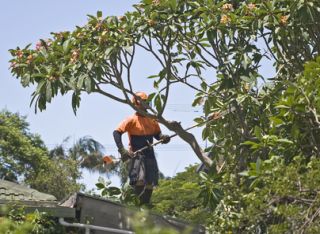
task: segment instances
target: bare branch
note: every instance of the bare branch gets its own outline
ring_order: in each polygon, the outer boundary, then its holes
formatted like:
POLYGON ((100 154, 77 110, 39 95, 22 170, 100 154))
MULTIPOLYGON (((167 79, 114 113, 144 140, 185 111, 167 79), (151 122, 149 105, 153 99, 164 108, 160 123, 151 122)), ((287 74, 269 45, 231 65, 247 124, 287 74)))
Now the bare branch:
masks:
POLYGON ((126 63, 127 73, 127 80, 129 87, 129 88, 132 92, 133 89, 131 81, 131 74, 130 70, 132 65, 133 59, 135 52, 135 47, 133 44, 133 50, 132 54, 129 53, 123 50, 121 51, 123 52, 126 63), (128 59, 128 54, 130 57, 130 59, 128 59))
POLYGON ((182 83, 197 91, 201 93, 208 94, 202 90, 198 88, 193 85, 189 84, 191 83, 186 82, 187 77, 190 77, 188 76, 183 77, 185 78, 181 78, 173 74, 172 75, 177 81, 182 83))
MULTIPOLYGON (((193 45, 196 46, 200 46, 201 49, 216 60, 218 60, 218 58, 206 48, 200 43, 195 41, 188 37, 187 37, 185 33, 184 33, 180 30, 182 36, 189 42, 193 45)), ((201 53, 197 54, 205 61, 207 65, 212 67, 213 68, 217 69, 217 66, 212 63, 201 53)))
POLYGON ((147 51, 151 52, 154 57, 158 60, 162 67, 166 67, 165 66, 163 62, 160 58, 155 52, 152 47, 152 44, 151 40, 150 38, 149 43, 145 37, 144 36, 144 40, 147 45, 147 47, 141 44, 142 43, 138 43, 136 44, 147 51))
POLYGON ((101 89, 97 84, 96 87, 94 90, 94 92, 100 93, 101 94, 112 99, 117 101, 121 103, 127 104, 127 101, 119 98, 102 90, 101 89))
POLYGON ((278 64, 281 64, 277 57, 276 57, 269 44, 267 41, 266 37, 264 36, 269 35, 269 37, 271 33, 266 34, 266 33, 262 34, 261 33, 261 37, 262 37, 264 41, 266 46, 267 46, 268 50, 272 56, 278 64))
MULTIPOLYGON (((169 35, 169 41, 167 45, 166 46, 167 58, 166 60, 165 53, 163 53, 164 59, 166 63, 167 75, 166 82, 166 86, 165 91, 166 89, 165 95, 164 102, 161 109, 158 114, 158 115, 162 116, 163 113, 166 106, 169 94, 170 83, 171 75, 172 71, 171 73, 172 60, 170 50, 170 45, 171 35, 169 35)), ((162 48, 164 49, 164 47, 162 44, 162 48)))

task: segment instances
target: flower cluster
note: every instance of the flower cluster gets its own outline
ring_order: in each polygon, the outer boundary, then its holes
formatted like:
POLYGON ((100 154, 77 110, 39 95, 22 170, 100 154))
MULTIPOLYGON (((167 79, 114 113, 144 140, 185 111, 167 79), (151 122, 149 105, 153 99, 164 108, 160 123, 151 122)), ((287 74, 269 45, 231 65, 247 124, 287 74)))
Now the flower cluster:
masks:
POLYGON ((252 3, 249 3, 247 6, 247 8, 251 11, 255 10, 256 9, 256 5, 252 3))
POLYGON ((233 5, 228 3, 226 5, 225 3, 222 7, 222 10, 225 12, 234 10, 233 9, 233 5))
POLYGON ((72 51, 71 56, 70 62, 73 63, 77 62, 79 58, 80 52, 80 50, 78 49, 76 49, 72 51))
POLYGON ((288 23, 288 16, 284 15, 280 17, 280 24, 285 25, 289 24, 288 23))
POLYGON ((231 22, 231 18, 227 15, 222 15, 220 22, 220 23, 225 24, 227 24, 231 22))
POLYGON ((160 0, 153 0, 152 3, 152 4, 156 6, 160 5, 160 0))

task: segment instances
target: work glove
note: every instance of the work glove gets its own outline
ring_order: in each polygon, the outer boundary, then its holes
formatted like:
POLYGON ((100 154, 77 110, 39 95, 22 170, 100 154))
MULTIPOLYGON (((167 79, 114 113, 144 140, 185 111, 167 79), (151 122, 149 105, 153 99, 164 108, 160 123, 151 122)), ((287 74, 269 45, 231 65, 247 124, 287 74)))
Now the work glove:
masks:
POLYGON ((117 151, 119 152, 121 156, 121 160, 124 162, 132 158, 133 158, 134 155, 126 149, 124 148, 122 148, 117 151))
POLYGON ((170 136, 169 135, 165 135, 161 134, 160 139, 164 145, 165 144, 166 144, 170 142, 170 136))

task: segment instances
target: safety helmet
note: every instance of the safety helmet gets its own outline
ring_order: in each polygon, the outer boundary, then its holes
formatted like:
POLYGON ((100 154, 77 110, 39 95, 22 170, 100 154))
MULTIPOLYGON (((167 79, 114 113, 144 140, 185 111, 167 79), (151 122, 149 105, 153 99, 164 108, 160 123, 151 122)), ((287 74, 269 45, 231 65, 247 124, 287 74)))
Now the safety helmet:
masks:
POLYGON ((141 98, 141 100, 146 101, 148 99, 148 95, 146 93, 142 92, 137 92, 136 91, 135 96, 132 97, 132 101, 135 105, 139 105, 138 101, 139 101, 137 97, 136 99, 136 96, 141 98))

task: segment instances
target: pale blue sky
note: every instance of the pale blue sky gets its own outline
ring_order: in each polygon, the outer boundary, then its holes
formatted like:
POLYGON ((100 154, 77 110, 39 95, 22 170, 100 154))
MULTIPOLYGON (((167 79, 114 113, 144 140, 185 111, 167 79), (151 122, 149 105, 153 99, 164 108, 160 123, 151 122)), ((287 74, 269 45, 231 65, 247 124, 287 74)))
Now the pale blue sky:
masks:
MULTIPOLYGON (((2 31, 0 39, 0 109, 5 108, 12 112, 17 112, 27 116, 27 120, 30 124, 30 131, 41 135, 49 149, 61 143, 65 137, 71 136, 71 143, 81 137, 89 135, 106 146, 106 154, 118 155, 112 137, 113 131, 120 121, 133 112, 130 108, 98 95, 83 95, 80 107, 76 116, 74 116, 71 106, 70 96, 59 97, 54 99, 51 104, 47 104, 47 110, 34 114, 34 107, 29 107, 32 88, 23 88, 17 79, 13 78, 8 70, 10 55, 7 50, 18 46, 23 47, 30 43, 34 44, 41 38, 50 38, 50 32, 73 30, 77 25, 82 27, 87 21, 87 14, 95 15, 98 10, 102 11, 104 16, 111 15, 121 15, 125 12, 133 9, 131 5, 140 1, 110 0, 57 0, 53 1, 43 0, 2 0, 0 4, 0 27, 2 31)), ((177 172, 182 171, 188 165, 199 161, 186 144, 176 137, 170 144, 157 147, 158 162, 160 170, 167 176, 172 176, 177 172)), ((193 119, 202 113, 194 112, 190 107, 195 93, 181 87, 174 91, 169 101, 169 107, 164 116, 170 120, 181 121, 183 127, 188 127, 193 124, 193 119)), ((152 91, 152 83, 143 78, 157 72, 157 66, 143 54, 137 54, 137 58, 134 63, 133 74, 136 90, 152 91)), ((86 174, 84 180, 90 188, 96 182, 97 176, 86 174)), ((193 131, 201 144, 205 144, 201 139, 201 128, 193 131)), ((163 132, 171 134, 168 130, 162 127, 163 132)))

